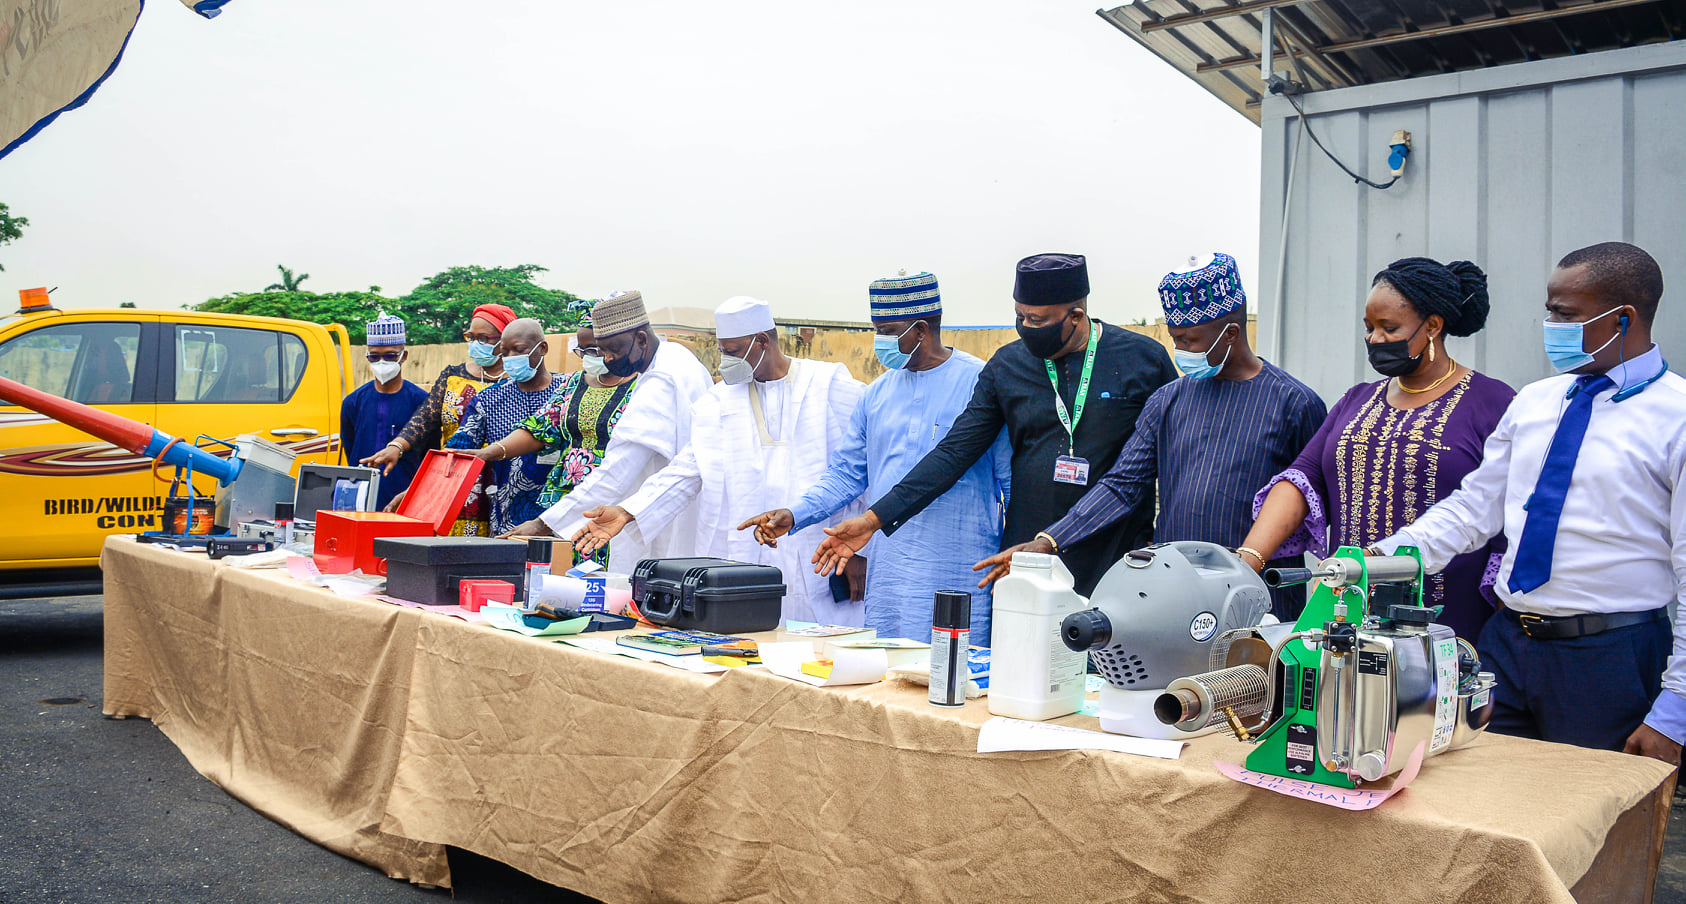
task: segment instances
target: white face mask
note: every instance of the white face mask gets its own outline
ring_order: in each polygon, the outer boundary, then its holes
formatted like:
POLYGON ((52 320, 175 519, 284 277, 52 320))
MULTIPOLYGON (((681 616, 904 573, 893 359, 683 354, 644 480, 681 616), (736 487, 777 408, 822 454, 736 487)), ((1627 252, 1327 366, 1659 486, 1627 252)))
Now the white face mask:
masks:
POLYGON ((581 355, 582 369, 589 375, 600 378, 608 374, 607 366, 601 356, 581 355))
POLYGON ((375 361, 370 363, 370 369, 376 381, 383 384, 390 381, 399 375, 402 366, 402 362, 375 361))
POLYGON ((754 380, 755 371, 765 356, 765 351, 753 366, 746 359, 725 354, 721 356, 720 372, 724 382, 733 385, 745 384, 754 380))

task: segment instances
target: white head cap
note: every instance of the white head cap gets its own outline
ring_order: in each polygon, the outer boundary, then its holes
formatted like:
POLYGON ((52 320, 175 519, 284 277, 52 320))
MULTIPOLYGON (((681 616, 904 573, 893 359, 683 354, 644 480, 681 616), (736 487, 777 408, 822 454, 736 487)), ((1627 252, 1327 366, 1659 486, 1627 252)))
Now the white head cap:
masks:
POLYGON ((748 296, 736 296, 725 301, 714 311, 717 339, 734 339, 772 330, 775 326, 770 307, 767 302, 748 296))

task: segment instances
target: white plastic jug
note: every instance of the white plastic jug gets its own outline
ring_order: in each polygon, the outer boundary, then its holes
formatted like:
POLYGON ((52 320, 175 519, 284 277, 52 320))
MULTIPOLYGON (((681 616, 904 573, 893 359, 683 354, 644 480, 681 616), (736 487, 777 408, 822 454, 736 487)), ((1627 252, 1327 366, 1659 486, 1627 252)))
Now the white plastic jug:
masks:
POLYGON ((1056 555, 1020 552, 1012 557, 1010 573, 995 584, 993 596, 991 665, 988 703, 991 714, 1039 722, 1078 711, 1085 696, 1086 653, 1069 650, 1060 638, 1060 626, 1066 615, 1089 607, 1087 601, 1073 590, 1074 579, 1056 555))

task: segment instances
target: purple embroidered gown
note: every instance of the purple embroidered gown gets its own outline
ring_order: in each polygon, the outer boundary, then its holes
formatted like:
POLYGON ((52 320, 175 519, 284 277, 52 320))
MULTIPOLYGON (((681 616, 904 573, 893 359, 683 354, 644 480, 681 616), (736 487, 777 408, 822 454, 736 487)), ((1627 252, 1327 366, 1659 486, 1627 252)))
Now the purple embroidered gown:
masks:
MULTIPOLYGON (((1272 486, 1287 479, 1304 493, 1310 510, 1306 522, 1279 548, 1278 555, 1309 551, 1321 557, 1341 546, 1367 547, 1413 522, 1434 503, 1451 494, 1482 459, 1485 439, 1493 431, 1515 393, 1508 385, 1472 371, 1438 399, 1412 411, 1396 408, 1386 401, 1387 380, 1352 387, 1330 410, 1320 429, 1290 468, 1275 477, 1258 493, 1254 505, 1255 518, 1272 486)), ((1481 549, 1455 558, 1442 573, 1427 577, 1424 604, 1445 606, 1440 620, 1472 643, 1498 604, 1490 589, 1505 542, 1502 534, 1481 549)))

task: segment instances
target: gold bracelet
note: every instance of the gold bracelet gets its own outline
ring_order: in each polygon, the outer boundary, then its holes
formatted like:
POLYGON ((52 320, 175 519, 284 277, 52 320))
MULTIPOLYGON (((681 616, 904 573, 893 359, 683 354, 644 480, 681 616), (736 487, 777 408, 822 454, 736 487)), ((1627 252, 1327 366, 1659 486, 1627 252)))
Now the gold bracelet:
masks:
POLYGON ((1261 568, 1266 564, 1265 558, 1256 550, 1245 546, 1241 546, 1236 549, 1237 554, 1250 554, 1259 564, 1261 568))
POLYGON ((507 449, 500 440, 493 443, 499 450, 499 457, 497 460, 502 460, 508 457, 507 449))
POLYGON ((1033 539, 1041 538, 1046 540, 1053 548, 1055 554, 1059 554, 1059 546, 1056 540, 1049 534, 1044 531, 1039 531, 1034 535, 1033 539))

